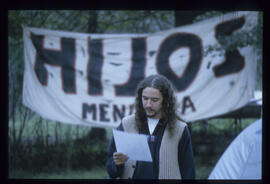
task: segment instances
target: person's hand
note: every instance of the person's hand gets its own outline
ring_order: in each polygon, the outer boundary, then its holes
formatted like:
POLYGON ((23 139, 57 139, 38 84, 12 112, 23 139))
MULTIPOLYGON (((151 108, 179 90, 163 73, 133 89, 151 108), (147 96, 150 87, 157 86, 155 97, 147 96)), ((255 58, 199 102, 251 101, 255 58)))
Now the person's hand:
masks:
POLYGON ((128 156, 120 152, 114 152, 113 157, 115 164, 118 165, 124 164, 129 158, 128 156))

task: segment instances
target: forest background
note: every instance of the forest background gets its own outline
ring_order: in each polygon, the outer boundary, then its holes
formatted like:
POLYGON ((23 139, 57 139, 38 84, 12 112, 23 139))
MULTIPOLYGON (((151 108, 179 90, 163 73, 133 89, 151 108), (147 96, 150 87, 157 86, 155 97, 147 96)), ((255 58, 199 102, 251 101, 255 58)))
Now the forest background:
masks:
MULTIPOLYGON (((94 128, 77 125, 72 125, 44 119, 26 107, 22 103, 22 91, 24 67, 22 26, 86 33, 153 33, 158 31, 170 29, 174 27, 193 23, 210 17, 221 16, 229 11, 158 11, 154 10, 128 11, 74 10, 9 10, 8 15, 8 118, 8 178, 63 179, 104 179, 108 178, 105 166, 106 158, 106 153, 109 141, 112 135, 112 128, 108 127, 102 128, 94 128)), ((246 127, 257 119, 257 117, 249 118, 216 118, 189 123, 189 127, 191 134, 196 170, 196 179, 207 179, 214 166, 224 151, 234 138, 246 127)), ((247 45, 252 45, 258 54, 257 65, 257 76, 255 90, 262 91, 262 45, 263 13, 259 12, 258 25, 249 33, 241 32, 229 38, 225 38, 227 48, 243 47, 247 45)), ((216 47, 211 49, 221 50, 225 48, 216 47)))

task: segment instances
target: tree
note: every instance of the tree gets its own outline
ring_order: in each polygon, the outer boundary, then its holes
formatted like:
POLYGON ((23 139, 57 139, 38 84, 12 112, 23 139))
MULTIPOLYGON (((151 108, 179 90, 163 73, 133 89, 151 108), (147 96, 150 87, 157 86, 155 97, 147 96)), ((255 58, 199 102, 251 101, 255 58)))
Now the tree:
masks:
MULTIPOLYGON (((262 39, 263 23, 263 16, 262 12, 258 12, 258 21, 257 25, 248 25, 252 27, 251 30, 243 30, 228 36, 223 36, 218 38, 220 43, 221 42, 222 42, 222 46, 217 44, 213 46, 209 46, 207 49, 205 54, 209 54, 214 51, 218 51, 220 54, 224 54, 224 50, 230 51, 234 50, 238 48, 242 48, 248 46, 252 46, 254 49, 258 57, 257 56, 257 61, 253 61, 258 63, 257 64, 257 72, 255 88, 257 90, 262 90, 262 43, 263 37, 262 39)), ((197 22, 207 18, 218 16, 221 16, 227 13, 233 13, 230 11, 210 11, 202 14, 198 16, 194 19, 194 22, 197 22)), ((237 16, 237 12, 233 12, 234 13, 236 17, 237 16)))
MULTIPOLYGON (((92 141, 105 140, 106 140, 106 132, 104 128, 102 128, 92 127, 86 138, 92 141)), ((89 11, 88 15, 88 33, 98 33, 98 12, 96 11, 89 11)))

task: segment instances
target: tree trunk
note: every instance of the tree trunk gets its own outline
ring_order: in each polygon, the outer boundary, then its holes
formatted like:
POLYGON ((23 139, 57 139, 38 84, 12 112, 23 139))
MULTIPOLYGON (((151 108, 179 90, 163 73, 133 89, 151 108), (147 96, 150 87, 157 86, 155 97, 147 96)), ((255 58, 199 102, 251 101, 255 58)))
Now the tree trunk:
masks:
POLYGON ((97 33, 98 24, 97 21, 98 16, 97 11, 91 11, 90 9, 88 16, 89 14, 88 23, 88 33, 97 33))
POLYGON ((175 16, 175 27, 181 26, 189 24, 192 24, 194 19, 199 15, 203 14, 207 11, 176 11, 174 12, 175 16))
MULTIPOLYGON (((88 33, 99 33, 98 30, 98 25, 97 21, 98 17, 98 12, 96 11, 91 11, 90 9, 89 13, 88 24, 88 33)), ((92 128, 91 129, 89 133, 88 131, 88 137, 91 139, 89 140, 100 139, 105 139, 106 136, 106 132, 104 128, 98 128, 94 127, 92 128), (99 136, 96 137, 96 135, 97 135, 99 136), (91 136, 94 135, 95 135, 95 136, 91 136)))

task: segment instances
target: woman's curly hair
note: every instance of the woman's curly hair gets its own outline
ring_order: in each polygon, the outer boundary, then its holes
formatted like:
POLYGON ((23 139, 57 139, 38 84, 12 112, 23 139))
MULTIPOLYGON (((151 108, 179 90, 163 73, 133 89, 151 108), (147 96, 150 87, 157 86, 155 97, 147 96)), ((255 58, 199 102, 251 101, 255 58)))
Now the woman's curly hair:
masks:
POLYGON ((151 75, 140 82, 137 87, 136 93, 135 106, 136 110, 135 115, 136 128, 139 130, 143 127, 143 123, 147 121, 147 117, 142 103, 142 91, 147 87, 151 87, 159 90, 163 97, 162 108, 162 113, 163 117, 162 118, 163 122, 169 126, 169 130, 170 136, 172 136, 174 127, 177 120, 183 120, 177 115, 176 110, 176 98, 174 94, 174 89, 170 81, 165 77, 161 75, 151 75))

